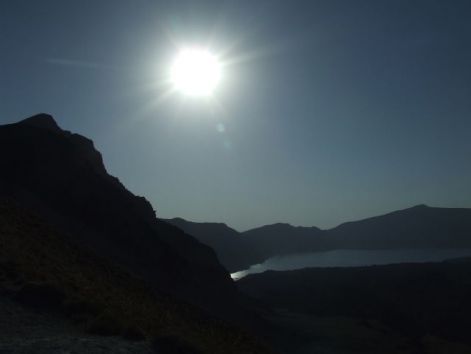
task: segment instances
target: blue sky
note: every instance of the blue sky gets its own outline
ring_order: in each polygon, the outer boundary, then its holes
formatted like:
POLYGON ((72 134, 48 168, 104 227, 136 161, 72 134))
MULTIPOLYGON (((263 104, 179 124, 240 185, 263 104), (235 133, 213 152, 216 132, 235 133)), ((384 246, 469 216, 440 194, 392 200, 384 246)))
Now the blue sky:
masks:
POLYGON ((63 128, 89 136, 103 154, 107 168, 132 191, 149 199, 162 217, 178 216, 198 221, 222 221, 240 230, 275 222, 331 227, 343 222, 423 203, 434 206, 471 207, 471 40, 470 3, 466 1, 371 0, 277 1, 110 1, 15 1, 0 2, 0 123, 9 123, 39 112, 51 113, 63 128), (178 47, 193 44, 209 46, 228 63, 214 102, 186 99, 177 94, 165 95, 168 88, 162 80, 178 47))

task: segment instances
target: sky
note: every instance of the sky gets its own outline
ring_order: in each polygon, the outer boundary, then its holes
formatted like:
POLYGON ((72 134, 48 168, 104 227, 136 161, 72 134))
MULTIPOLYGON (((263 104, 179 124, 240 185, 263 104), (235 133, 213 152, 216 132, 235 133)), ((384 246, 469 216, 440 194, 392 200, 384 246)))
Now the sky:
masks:
POLYGON ((162 218, 182 217, 190 220, 224 222, 239 230, 277 222, 329 228, 338 224, 420 204, 447 207, 471 207, 471 2, 464 0, 334 0, 280 1, 258 0, 194 1, 93 0, 86 1, 50 0, 35 1, 0 1, 0 124, 15 122, 39 112, 51 113, 62 128, 90 137, 103 155, 107 169, 135 194, 146 196, 162 218), (224 63, 222 79, 211 101, 191 98, 170 92, 166 79, 172 60, 179 48, 196 45, 209 47, 224 63))

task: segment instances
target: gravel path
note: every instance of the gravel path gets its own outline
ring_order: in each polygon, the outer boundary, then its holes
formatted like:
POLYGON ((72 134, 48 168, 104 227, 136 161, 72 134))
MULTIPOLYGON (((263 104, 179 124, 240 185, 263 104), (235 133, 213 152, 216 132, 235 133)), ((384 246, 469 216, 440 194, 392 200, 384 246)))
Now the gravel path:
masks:
POLYGON ((104 337, 89 335, 81 332, 63 317, 53 314, 40 312, 24 307, 0 294, 0 354, 101 354, 106 353, 129 354, 150 354, 154 353, 147 342, 133 342, 117 337, 104 337))

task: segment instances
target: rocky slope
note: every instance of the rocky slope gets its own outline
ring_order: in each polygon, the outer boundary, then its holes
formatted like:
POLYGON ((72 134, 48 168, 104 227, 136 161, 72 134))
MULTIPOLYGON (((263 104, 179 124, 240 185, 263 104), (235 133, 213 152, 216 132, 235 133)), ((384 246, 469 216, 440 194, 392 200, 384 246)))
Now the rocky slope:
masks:
POLYGON ((194 306, 159 291, 108 258, 100 257, 91 249, 77 244, 72 238, 40 216, 11 200, 0 198, 0 353, 61 353, 68 352, 80 354, 112 352, 135 353, 148 353, 151 347, 158 354, 186 353, 190 354, 219 353, 223 354, 268 353, 268 349, 252 336, 239 328, 231 325, 194 306))
POLYGON ((196 238, 201 242, 209 246, 214 249, 221 263, 231 272, 246 268, 252 264, 256 263, 264 258, 258 247, 253 244, 249 238, 242 237, 240 233, 233 229, 222 223, 201 223, 188 221, 180 218, 164 220, 169 223, 178 227, 196 238))
POLYGON ((82 136, 61 129, 50 115, 40 114, 15 124, 0 126, 0 160, 2 164, 0 176, 0 196, 7 197, 34 211, 77 243, 90 249, 98 255, 113 261, 132 273, 148 281, 154 288, 219 313, 235 295, 235 288, 226 270, 220 265, 213 250, 168 223, 157 220, 154 210, 148 201, 129 192, 118 180, 107 173, 100 153, 95 149, 92 141, 82 136))
POLYGON ((8 298, 0 295, 0 332, 3 339, 0 342, 0 353, 17 354, 26 354, 30 353, 41 354, 61 354, 65 353, 82 354, 100 354, 111 353, 134 354, 151 354, 156 352, 152 350, 150 343, 145 341, 131 341, 118 337, 106 337, 89 334, 80 331, 68 321, 62 317, 54 314, 37 311, 23 306, 8 298))
MULTIPOLYGON (((236 283, 242 291, 275 309, 283 309, 289 312, 311 316, 355 318, 364 324, 371 320, 376 321, 407 337, 412 342, 432 336, 448 343, 460 343, 457 347, 471 348, 469 329, 471 325, 471 305, 469 301, 471 294, 471 259, 463 259, 458 261, 449 261, 437 263, 409 264, 346 268, 309 268, 291 271, 277 272, 271 271, 260 274, 247 276, 236 283)), ((456 352, 450 349, 438 353, 451 353, 456 352)))

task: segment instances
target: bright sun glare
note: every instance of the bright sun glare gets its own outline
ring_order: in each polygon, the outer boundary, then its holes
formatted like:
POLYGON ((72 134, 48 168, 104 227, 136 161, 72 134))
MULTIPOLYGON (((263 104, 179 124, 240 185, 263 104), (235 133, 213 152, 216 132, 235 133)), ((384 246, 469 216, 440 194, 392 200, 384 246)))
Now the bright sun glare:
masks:
POLYGON ((170 75, 172 83, 177 90, 189 96, 211 96, 220 81, 221 75, 221 65, 217 57, 213 54, 205 49, 193 48, 181 49, 172 65, 170 75))

